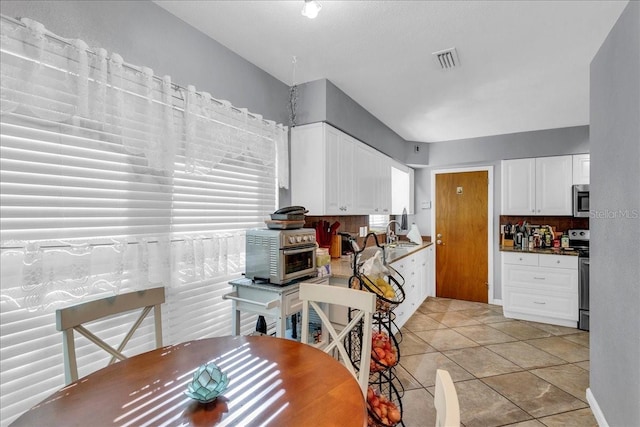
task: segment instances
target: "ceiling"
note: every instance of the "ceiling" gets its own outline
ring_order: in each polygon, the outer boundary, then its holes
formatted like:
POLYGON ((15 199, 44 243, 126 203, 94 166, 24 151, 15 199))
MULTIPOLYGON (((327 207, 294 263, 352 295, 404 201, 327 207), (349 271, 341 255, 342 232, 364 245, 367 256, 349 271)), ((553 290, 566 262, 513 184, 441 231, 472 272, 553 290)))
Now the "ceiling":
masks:
POLYGON ((434 142, 589 124, 589 64, 627 3, 618 1, 321 1, 323 7, 316 19, 311 20, 300 15, 304 0, 288 1, 157 1, 159 5, 288 85, 326 78, 407 141, 434 142), (457 49, 460 66, 444 72, 435 62, 431 53, 452 47, 457 49))

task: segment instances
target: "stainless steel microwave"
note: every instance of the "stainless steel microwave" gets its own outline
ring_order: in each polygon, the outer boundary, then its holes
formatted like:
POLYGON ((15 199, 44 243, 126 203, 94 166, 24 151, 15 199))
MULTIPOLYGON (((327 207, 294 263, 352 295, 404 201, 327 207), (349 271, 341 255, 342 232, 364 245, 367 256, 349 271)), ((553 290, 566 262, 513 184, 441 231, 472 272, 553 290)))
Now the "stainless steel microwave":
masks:
POLYGON ((302 229, 279 230, 273 229, 254 229, 246 231, 246 270, 245 277, 256 281, 261 280, 274 284, 284 285, 296 279, 304 278, 316 275, 316 238, 315 229, 302 229))
POLYGON ((581 185, 573 185, 573 217, 589 217, 590 210, 589 203, 589 184, 583 184, 581 185))

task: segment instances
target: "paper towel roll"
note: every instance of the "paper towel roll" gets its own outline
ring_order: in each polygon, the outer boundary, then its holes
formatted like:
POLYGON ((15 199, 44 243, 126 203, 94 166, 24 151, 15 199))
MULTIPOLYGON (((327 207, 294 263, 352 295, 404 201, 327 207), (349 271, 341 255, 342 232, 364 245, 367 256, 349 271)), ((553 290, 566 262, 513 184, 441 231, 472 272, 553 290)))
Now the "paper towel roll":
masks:
POLYGON ((410 229, 407 234, 407 238, 412 242, 417 244, 421 244, 422 242, 422 237, 415 223, 413 223, 410 229))

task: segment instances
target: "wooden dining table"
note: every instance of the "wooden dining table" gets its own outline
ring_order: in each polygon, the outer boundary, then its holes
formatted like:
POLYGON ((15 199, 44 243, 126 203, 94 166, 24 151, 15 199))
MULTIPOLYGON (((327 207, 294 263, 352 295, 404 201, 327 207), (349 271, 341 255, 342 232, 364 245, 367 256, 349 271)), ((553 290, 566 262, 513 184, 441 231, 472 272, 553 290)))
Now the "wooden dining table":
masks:
POLYGON ((192 341, 164 347, 129 358, 97 371, 63 388, 29 410, 13 422, 12 426, 176 426, 319 426, 362 427, 367 425, 367 413, 365 401, 357 381, 341 363, 322 351, 297 341, 267 336, 226 336, 192 341), (197 368, 206 363, 215 363, 229 378, 228 388, 212 403, 200 403, 184 394, 197 368))

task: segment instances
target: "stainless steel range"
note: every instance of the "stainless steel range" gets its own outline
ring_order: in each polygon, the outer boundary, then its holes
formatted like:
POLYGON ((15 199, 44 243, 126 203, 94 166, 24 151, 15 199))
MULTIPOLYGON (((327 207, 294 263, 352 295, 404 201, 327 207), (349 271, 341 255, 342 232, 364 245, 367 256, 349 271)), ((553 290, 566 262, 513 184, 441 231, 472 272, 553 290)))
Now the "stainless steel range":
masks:
POLYGON ((579 254, 579 315, 578 328, 582 330, 589 330, 589 269, 590 264, 589 257, 589 230, 580 229, 568 230, 569 238, 569 242, 570 246, 577 250, 579 254))

